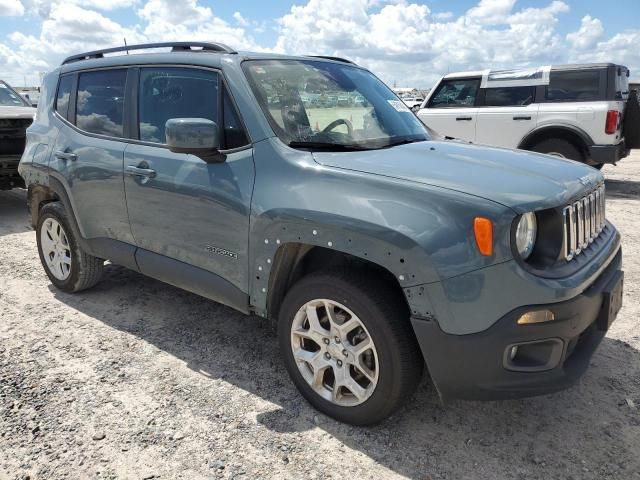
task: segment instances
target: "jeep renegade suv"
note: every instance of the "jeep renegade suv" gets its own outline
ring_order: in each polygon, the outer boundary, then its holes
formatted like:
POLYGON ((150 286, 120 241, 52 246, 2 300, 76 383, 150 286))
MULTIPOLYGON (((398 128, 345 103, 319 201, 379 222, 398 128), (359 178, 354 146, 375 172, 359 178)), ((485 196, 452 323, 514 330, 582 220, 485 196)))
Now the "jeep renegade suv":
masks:
POLYGON ((628 155, 629 142, 625 143, 623 124, 625 105, 629 92, 629 71, 626 67, 612 64, 587 64, 583 65, 566 65, 517 70, 451 73, 443 77, 431 91, 417 114, 423 122, 443 135, 475 143, 501 147, 525 149, 580 161, 600 169, 606 163, 614 163, 628 155))
POLYGON ((44 79, 41 102, 19 170, 28 184, 28 200, 42 264, 52 284, 67 292, 79 292, 97 283, 106 260, 241 310, 275 320, 284 364, 303 396, 322 412, 348 423, 365 424, 380 421, 411 396, 426 364, 441 398, 511 398, 557 391, 577 381, 621 306, 622 286, 620 234, 605 218, 604 181, 599 171, 575 162, 532 153, 435 140, 405 104, 370 72, 343 59, 239 53, 224 45, 174 43, 128 47, 129 52, 170 46, 170 52, 117 55, 121 48, 72 56, 44 79), (352 103, 310 102, 328 92, 361 99, 352 103))
POLYGON ((18 165, 25 147, 26 131, 33 121, 35 110, 14 90, 4 81, 0 80, 0 190, 6 190, 25 186, 23 180, 18 173, 18 165))

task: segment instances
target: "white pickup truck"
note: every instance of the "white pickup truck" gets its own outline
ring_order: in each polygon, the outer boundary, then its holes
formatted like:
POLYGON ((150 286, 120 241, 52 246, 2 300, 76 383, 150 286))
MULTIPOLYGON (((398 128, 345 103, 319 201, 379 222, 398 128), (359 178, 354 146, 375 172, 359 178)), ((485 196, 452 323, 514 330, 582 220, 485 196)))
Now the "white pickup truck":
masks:
POLYGON ((577 160, 598 168, 607 163, 614 163, 627 155, 629 147, 638 142, 636 138, 625 140, 624 129, 625 104, 629 94, 629 70, 623 66, 611 64, 585 64, 552 66, 515 70, 462 72, 449 74, 441 78, 416 113, 426 125, 443 135, 475 143, 511 148, 520 148, 577 160))

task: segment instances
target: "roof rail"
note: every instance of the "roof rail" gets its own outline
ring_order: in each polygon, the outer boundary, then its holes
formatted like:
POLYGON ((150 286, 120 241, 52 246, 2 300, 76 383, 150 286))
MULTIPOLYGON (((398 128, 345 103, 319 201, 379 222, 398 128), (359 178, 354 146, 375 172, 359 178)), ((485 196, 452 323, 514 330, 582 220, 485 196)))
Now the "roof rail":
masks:
POLYGON ((315 58, 319 58, 331 60, 339 62, 347 63, 355 65, 355 62, 352 61, 341 57, 332 56, 318 55, 310 55, 310 57, 315 58))
POLYGON ((123 46, 94 51, 84 53, 71 56, 65 59, 62 63, 63 65, 82 60, 104 58, 105 54, 120 52, 128 52, 132 50, 139 50, 161 48, 172 48, 172 52, 185 51, 196 51, 214 52, 236 54, 237 52, 228 46, 221 43, 185 42, 163 42, 159 43, 137 44, 135 45, 123 46))

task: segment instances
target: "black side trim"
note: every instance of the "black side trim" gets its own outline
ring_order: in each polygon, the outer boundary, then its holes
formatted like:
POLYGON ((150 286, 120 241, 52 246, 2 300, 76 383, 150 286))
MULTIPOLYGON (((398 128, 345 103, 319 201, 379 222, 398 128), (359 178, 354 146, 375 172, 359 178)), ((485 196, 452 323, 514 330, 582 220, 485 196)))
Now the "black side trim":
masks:
POLYGON ((91 254, 100 258, 106 259, 117 265, 120 265, 135 271, 140 271, 135 259, 135 254, 137 247, 127 243, 113 239, 107 238, 93 238, 84 240, 89 245, 91 254))
POLYGON ((220 276, 200 268, 139 248, 136 253, 136 261, 140 268, 140 272, 148 276, 226 305, 246 314, 250 313, 249 306, 249 296, 220 276))

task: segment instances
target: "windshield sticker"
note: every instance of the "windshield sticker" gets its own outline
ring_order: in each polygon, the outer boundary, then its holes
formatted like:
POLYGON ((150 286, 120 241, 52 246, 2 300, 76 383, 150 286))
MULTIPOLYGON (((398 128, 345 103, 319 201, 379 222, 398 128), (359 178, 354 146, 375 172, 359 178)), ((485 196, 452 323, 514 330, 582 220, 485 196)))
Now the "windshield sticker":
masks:
POLYGON ((402 101, 398 100, 387 100, 388 102, 396 111, 401 112, 407 112, 411 113, 411 111, 402 101))
POLYGON ((7 87, 7 86, 1 83, 0 84, 0 88, 6 89, 7 87))

